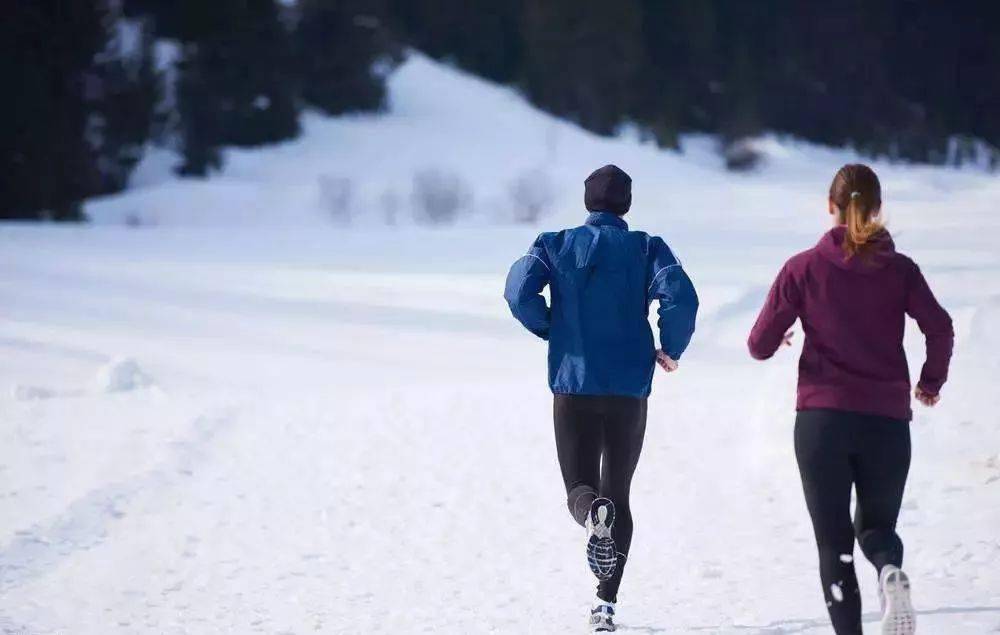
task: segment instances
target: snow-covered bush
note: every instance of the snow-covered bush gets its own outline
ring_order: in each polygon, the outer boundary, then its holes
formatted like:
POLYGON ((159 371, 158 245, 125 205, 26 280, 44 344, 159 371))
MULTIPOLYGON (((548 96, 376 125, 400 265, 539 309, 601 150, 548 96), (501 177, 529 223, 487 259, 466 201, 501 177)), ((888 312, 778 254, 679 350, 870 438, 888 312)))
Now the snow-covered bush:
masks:
POLYGON ((554 187, 548 173, 540 169, 526 171, 517 176, 509 185, 509 193, 512 205, 514 219, 518 222, 527 223, 535 223, 549 211, 554 199, 554 187))
POLYGON ((147 387, 153 384, 152 377, 145 372, 134 359, 126 357, 113 359, 99 369, 94 379, 95 387, 102 392, 125 392, 147 387))
POLYGON ((320 175, 319 182, 320 201, 323 208, 329 214, 331 219, 340 224, 348 224, 351 220, 351 206, 353 194, 353 183, 348 177, 329 175, 320 175))
POLYGON ((413 180, 412 201, 418 220, 432 224, 448 224, 454 222, 460 214, 469 207, 471 199, 471 191, 460 175, 456 173, 440 169, 431 168, 422 170, 416 173, 413 180))

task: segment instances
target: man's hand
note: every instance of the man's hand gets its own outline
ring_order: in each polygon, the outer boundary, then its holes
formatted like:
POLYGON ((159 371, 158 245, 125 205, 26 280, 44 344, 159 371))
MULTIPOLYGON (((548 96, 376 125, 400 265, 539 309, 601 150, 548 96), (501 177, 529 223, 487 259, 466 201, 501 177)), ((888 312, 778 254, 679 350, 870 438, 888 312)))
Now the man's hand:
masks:
POLYGON ((940 394, 933 394, 928 393, 918 386, 915 390, 914 394, 916 399, 925 406, 932 407, 936 405, 940 400, 940 394))
POLYGON ((663 368, 665 372, 669 373, 677 370, 679 366, 678 362, 674 360, 662 350, 656 350, 656 362, 663 368))
POLYGON ((792 346, 791 340, 794 335, 794 331, 789 331, 783 336, 782 341, 782 345, 788 347, 792 346))

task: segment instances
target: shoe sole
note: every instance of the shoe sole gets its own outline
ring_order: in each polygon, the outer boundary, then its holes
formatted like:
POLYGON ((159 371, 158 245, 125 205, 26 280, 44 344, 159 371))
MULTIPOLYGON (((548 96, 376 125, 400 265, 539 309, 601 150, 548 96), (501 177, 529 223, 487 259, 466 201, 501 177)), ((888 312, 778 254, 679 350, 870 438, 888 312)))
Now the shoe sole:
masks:
POLYGON ((613 502, 605 498, 596 498, 592 505, 590 513, 591 531, 587 544, 587 558, 589 567, 596 578, 601 581, 605 581, 613 577, 617 567, 617 554, 615 542, 611 536, 611 527, 613 526, 615 513, 613 502))
POLYGON ((883 590, 886 606, 883 618, 881 631, 882 635, 913 635, 915 631, 916 614, 910 599, 910 585, 908 577, 901 571, 894 571, 887 576, 883 586, 883 590))
MULTIPOLYGON (((591 628, 591 632, 612 632, 616 631, 616 626, 610 617, 606 617, 604 614, 592 611, 590 624, 591 628)), ((613 611, 610 615, 613 616, 613 611)))

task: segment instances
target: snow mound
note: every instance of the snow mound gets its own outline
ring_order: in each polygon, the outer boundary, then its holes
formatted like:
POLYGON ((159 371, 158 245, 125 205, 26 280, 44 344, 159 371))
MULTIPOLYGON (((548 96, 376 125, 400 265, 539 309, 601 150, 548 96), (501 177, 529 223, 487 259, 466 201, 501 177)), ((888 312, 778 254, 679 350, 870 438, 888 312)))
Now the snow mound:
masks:
POLYGON ((112 361, 101 368, 95 378, 95 384, 97 389, 102 392, 112 393, 117 392, 126 392, 151 386, 153 382, 151 376, 144 372, 133 358, 120 358, 112 361))

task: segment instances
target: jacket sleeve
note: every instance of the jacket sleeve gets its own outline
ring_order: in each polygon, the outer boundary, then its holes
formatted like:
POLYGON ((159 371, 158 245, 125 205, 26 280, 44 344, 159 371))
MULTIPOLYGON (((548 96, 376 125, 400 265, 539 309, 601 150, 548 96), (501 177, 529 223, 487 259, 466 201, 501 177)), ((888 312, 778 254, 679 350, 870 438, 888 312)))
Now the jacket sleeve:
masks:
POLYGON ((918 387, 932 395, 937 395, 947 379, 950 360, 952 354, 954 335, 952 321, 948 313, 936 300, 919 268, 914 263, 907 295, 906 313, 915 319, 926 340, 926 360, 921 371, 918 387))
POLYGON ((663 240, 657 237, 651 237, 649 244, 647 301, 659 300, 658 317, 659 340, 662 350, 674 360, 679 360, 689 344, 695 329, 699 301, 694 286, 677 258, 663 240))
POLYGON ((548 340, 551 321, 550 309, 541 293, 550 280, 551 265, 542 243, 542 236, 538 237, 526 254, 513 263, 507 277, 504 296, 514 317, 528 330, 542 339, 548 340))
POLYGON ((752 357, 759 360, 765 360, 773 356, 781 344, 785 334, 799 316, 800 302, 800 293, 786 265, 781 270, 772 286, 748 339, 748 348, 752 357))

